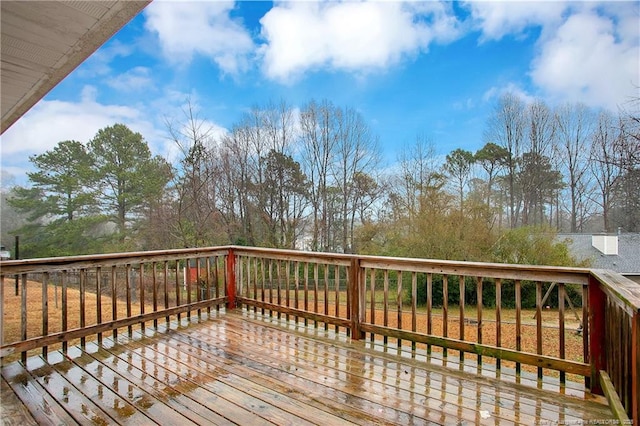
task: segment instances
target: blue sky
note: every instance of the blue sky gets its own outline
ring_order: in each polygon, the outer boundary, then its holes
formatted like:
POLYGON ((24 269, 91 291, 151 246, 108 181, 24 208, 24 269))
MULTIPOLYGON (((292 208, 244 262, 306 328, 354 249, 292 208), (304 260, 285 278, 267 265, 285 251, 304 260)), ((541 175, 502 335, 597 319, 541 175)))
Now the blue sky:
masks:
POLYGON ((156 0, 87 60, 2 136, 2 186, 27 183, 25 173, 31 169, 28 157, 53 148, 60 141, 72 139, 88 142, 100 128, 120 122, 143 134, 155 153, 171 158, 172 146, 167 137, 166 120, 183 120, 182 109, 187 99, 197 106, 199 118, 208 121, 220 135, 239 121, 249 108, 283 100, 296 109, 313 100, 329 99, 336 105, 358 109, 379 139, 385 165, 393 165, 402 147, 412 144, 418 135, 429 138, 442 156, 460 147, 474 152, 484 144, 483 130, 499 95, 507 90, 518 94, 525 100, 540 98, 552 106, 568 102, 583 102, 592 107, 615 111, 632 97, 639 97, 640 73, 640 2, 558 2, 355 2, 185 2, 156 0))

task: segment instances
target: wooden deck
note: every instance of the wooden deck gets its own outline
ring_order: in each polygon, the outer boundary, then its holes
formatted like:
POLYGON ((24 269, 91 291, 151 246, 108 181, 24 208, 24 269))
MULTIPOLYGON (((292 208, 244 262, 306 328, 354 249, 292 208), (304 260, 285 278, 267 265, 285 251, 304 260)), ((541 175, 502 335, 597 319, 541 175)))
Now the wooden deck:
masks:
POLYGON ((579 420, 611 419, 611 413, 603 398, 570 396, 455 370, 396 355, 395 350, 384 352, 372 348, 370 342, 351 342, 344 334, 313 327, 296 326, 246 311, 221 312, 201 321, 174 323, 168 329, 148 330, 148 336, 135 335, 131 338, 121 332, 116 342, 105 337, 102 346, 87 342, 85 349, 70 347, 67 356, 58 351, 49 352, 47 361, 40 356, 29 357, 25 367, 16 361, 2 367, 2 416, 4 424, 238 424, 248 425, 273 424, 284 425, 323 424, 579 424, 579 420))

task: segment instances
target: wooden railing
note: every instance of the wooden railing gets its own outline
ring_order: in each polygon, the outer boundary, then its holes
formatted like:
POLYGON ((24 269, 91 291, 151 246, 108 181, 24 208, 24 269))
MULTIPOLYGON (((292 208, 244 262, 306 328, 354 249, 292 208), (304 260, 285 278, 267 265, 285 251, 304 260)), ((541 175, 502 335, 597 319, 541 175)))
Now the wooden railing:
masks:
POLYGON ((251 312, 267 313, 296 323, 340 331, 373 346, 393 347, 413 357, 443 363, 450 363, 485 374, 488 370, 500 378, 507 374, 519 381, 530 375, 543 387, 548 376, 555 377, 560 390, 582 376, 586 388, 597 394, 606 394, 621 420, 640 419, 638 370, 640 363, 640 285, 611 272, 585 269, 477 263, 319 253, 231 246, 210 248, 2 262, 1 267, 3 319, 2 357, 39 348, 45 353, 50 345, 80 339, 82 345, 86 336, 125 330, 185 314, 187 318, 197 311, 241 306, 251 312), (14 280, 20 299, 19 333, 14 341, 6 342, 10 325, 5 319, 11 298, 15 305, 14 280), (61 316, 52 321, 51 299, 58 300, 57 290, 61 298, 61 316))
POLYGON ((4 358, 20 353, 24 362, 29 351, 40 348, 45 356, 51 345, 61 345, 64 350, 70 341, 79 340, 83 346, 87 336, 96 335, 99 342, 104 332, 112 332, 115 338, 120 328, 132 333, 134 326, 143 329, 150 322, 157 326, 158 320, 164 318, 166 322, 185 314, 188 319, 193 311, 201 314, 202 310, 218 309, 227 302, 226 289, 227 277, 225 263, 228 259, 229 248, 210 248, 68 257, 6 261, 0 263, 0 310, 3 320, 0 324, 0 355, 4 358))

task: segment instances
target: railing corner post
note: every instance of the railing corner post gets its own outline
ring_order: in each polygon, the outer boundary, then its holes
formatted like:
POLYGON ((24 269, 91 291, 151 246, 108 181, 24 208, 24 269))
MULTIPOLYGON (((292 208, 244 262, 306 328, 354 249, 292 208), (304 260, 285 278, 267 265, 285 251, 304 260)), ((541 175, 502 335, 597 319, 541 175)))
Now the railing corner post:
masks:
POLYGON ((349 282, 350 302, 351 338, 354 340, 362 340, 365 336, 361 329, 361 323, 364 322, 365 308, 365 300, 364 275, 361 270, 360 262, 359 258, 353 257, 351 260, 349 282))
POLYGON ((236 260, 234 250, 230 248, 227 255, 226 260, 226 294, 227 298, 226 309, 236 309, 236 273, 235 269, 236 265, 236 260))
POLYGON ((632 318, 632 355, 631 353, 632 370, 631 381, 632 379, 631 399, 632 403, 631 412, 631 417, 635 424, 640 424, 640 380, 638 376, 640 375, 640 312, 636 311, 632 318))
POLYGON ((603 395, 603 391, 600 384, 599 375, 600 370, 606 370, 606 295, 600 287, 599 281, 591 275, 588 283, 589 305, 589 363, 591 367, 590 389, 593 394, 603 395))

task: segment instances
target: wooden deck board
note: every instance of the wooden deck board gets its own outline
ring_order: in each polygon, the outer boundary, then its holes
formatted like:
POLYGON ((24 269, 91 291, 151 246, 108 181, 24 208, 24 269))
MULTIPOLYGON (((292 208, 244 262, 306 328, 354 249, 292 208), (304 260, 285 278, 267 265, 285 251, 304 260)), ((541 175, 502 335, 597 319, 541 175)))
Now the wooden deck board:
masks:
POLYGON ((121 333, 115 342, 105 336, 101 346, 90 341, 83 350, 75 346, 66 353, 52 351, 46 360, 41 357, 30 357, 25 367, 17 361, 2 367, 3 396, 10 391, 29 409, 31 421, 40 424, 250 424, 254 425, 357 424, 552 424, 612 418, 609 408, 601 399, 581 398, 494 379, 397 355, 395 348, 382 353, 366 342, 352 342, 345 336, 323 328, 293 326, 258 314, 238 311, 215 313, 207 320, 171 324, 170 328, 145 329, 146 335, 121 333))
POLYGON ((3 377, 0 377, 0 423, 4 426, 12 426, 16 425, 27 426, 37 425, 35 420, 27 408, 17 396, 3 377))

